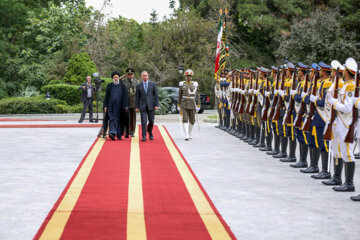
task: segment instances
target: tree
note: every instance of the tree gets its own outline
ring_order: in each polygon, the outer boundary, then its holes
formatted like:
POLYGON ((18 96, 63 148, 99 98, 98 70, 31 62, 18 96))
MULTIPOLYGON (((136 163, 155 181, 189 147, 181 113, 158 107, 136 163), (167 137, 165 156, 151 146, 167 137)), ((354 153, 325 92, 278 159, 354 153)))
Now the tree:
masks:
POLYGON ((151 18, 150 16, 150 25, 151 23, 154 27, 155 26, 158 20, 158 15, 155 9, 152 9, 152 12, 150 14, 151 18))
POLYGON ((94 72, 98 72, 95 63, 90 59, 89 55, 86 52, 78 54, 74 54, 70 59, 68 63, 68 65, 65 76, 64 75, 63 81, 66 83, 74 85, 79 85, 85 81, 86 76, 91 76, 94 72))
POLYGON ((341 26, 341 17, 338 10, 332 9, 325 11, 318 9, 310 15, 310 17, 293 24, 290 28, 290 37, 283 37, 279 47, 276 52, 277 58, 283 58, 287 57, 294 62, 301 61, 308 63, 316 61, 322 61, 330 63, 331 60, 336 59, 344 62, 347 57, 352 56, 358 60, 360 56, 359 50, 360 44, 354 40, 355 34, 346 32, 341 26))
POLYGON ((175 7, 175 0, 169 0, 169 8, 174 9, 175 7))

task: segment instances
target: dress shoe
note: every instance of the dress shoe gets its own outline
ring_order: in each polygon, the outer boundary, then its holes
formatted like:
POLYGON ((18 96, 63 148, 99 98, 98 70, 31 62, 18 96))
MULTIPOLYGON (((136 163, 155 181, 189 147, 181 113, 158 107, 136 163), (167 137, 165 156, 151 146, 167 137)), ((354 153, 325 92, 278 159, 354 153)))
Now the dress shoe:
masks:
POLYGON ((109 138, 112 140, 115 140, 115 135, 111 134, 109 134, 109 138))
POLYGON ((154 138, 152 135, 150 136, 149 137, 150 140, 154 140, 154 138))
POLYGON ((118 140, 122 140, 122 136, 117 136, 118 140))
POLYGON ((143 137, 141 141, 145 142, 146 141, 146 137, 143 137))
POLYGON ((274 158, 286 158, 287 156, 287 154, 282 152, 279 152, 278 154, 271 156, 274 158))
POLYGON ((135 137, 134 133, 130 134, 131 135, 131 137, 135 137))
POLYGON ((306 169, 300 170, 301 172, 306 173, 319 173, 319 168, 316 166, 309 165, 311 166, 306 169))
POLYGON ((88 121, 90 122, 94 122, 96 121, 92 119, 90 120, 88 121))
POLYGON ((294 164, 290 164, 291 167, 296 168, 307 168, 308 166, 307 162, 299 161, 294 164))
POLYGON ((315 179, 329 179, 331 178, 331 174, 329 172, 325 171, 321 171, 320 173, 316 175, 312 175, 311 177, 315 179))
POLYGON ((350 197, 351 200, 356 201, 360 201, 360 195, 356 196, 354 196, 350 197))
POLYGON ((270 152, 266 152, 266 154, 271 155, 277 155, 279 152, 279 150, 273 150, 270 152))
POLYGON ((263 151, 268 151, 266 152, 272 151, 272 148, 270 146, 266 146, 261 148, 258 150, 263 151))
POLYGON ((281 159, 279 160, 282 162, 296 162, 296 157, 294 156, 288 156, 287 158, 281 159))
POLYGON ((126 133, 125 138, 129 138, 129 134, 127 134, 126 133))
POLYGON ((80 119, 78 122, 81 123, 84 121, 80 119))

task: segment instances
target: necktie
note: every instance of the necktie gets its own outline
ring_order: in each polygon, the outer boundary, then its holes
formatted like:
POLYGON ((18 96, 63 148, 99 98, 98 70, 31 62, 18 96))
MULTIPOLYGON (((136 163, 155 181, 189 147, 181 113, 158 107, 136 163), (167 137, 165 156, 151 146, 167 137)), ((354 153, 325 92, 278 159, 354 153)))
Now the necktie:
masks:
POLYGON ((143 83, 145 84, 144 89, 145 89, 145 93, 147 93, 147 86, 148 88, 147 82, 143 83))

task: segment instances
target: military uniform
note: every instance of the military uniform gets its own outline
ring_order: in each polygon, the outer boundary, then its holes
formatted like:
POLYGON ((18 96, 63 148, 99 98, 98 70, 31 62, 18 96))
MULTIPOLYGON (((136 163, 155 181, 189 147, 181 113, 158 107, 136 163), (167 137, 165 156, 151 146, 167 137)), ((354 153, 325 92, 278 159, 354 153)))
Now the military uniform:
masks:
POLYGON ((215 108, 216 108, 218 112, 219 124, 220 125, 216 126, 218 128, 222 126, 223 126, 223 121, 221 111, 221 103, 222 105, 221 99, 221 95, 220 80, 216 80, 216 83, 214 87, 215 99, 215 108))
MULTIPOLYGON (((355 159, 353 153, 354 144, 343 142, 346 136, 348 131, 349 125, 351 123, 352 117, 353 99, 355 88, 355 83, 352 75, 357 71, 357 64, 353 58, 348 58, 345 63, 344 78, 344 83, 340 90, 338 99, 334 99, 330 93, 328 97, 328 101, 338 113, 333 125, 333 141, 338 143, 337 147, 333 149, 336 158, 342 159, 345 165, 345 182, 341 186, 332 188, 336 191, 354 191, 355 189, 353 182, 353 177, 355 170, 355 159)), ((336 171, 339 172, 340 166, 336 171)), ((341 183, 341 176, 340 181, 341 183)))
POLYGON ((192 139, 192 130, 195 123, 195 114, 200 108, 200 95, 198 89, 198 83, 195 81, 191 81, 191 78, 188 79, 188 76, 193 76, 193 70, 189 69, 185 71, 185 76, 187 76, 187 80, 179 82, 179 87, 178 106, 181 110, 182 114, 182 120, 183 126, 185 133, 185 140, 192 139))
MULTIPOLYGON (((129 79, 130 78, 127 78, 121 81, 126 86, 128 93, 129 107, 129 111, 126 115, 126 122, 125 127, 126 133, 128 136, 129 132, 132 136, 134 136, 136 124, 136 109, 135 104, 136 98, 136 87, 138 83, 139 85, 139 81, 133 78, 129 79)), ((127 74, 133 74, 134 70, 130 68, 129 67, 126 71, 127 74)))

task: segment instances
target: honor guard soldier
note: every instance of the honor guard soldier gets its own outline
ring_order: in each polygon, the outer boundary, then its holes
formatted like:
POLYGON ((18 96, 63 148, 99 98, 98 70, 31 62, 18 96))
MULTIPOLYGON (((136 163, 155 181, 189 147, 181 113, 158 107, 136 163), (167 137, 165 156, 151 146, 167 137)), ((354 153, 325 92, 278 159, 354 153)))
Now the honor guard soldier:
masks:
MULTIPOLYGON (((279 128, 276 121, 273 121, 273 120, 270 115, 270 112, 268 118, 270 119, 267 121, 271 122, 272 126, 274 143, 274 148, 270 151, 266 152, 266 154, 271 155, 275 155, 279 154, 280 150, 280 139, 279 128)), ((278 76, 281 76, 278 74, 281 74, 279 70, 279 69, 274 66, 272 66, 272 70, 271 75, 272 79, 274 79, 272 87, 272 91, 270 95, 269 96, 271 100, 271 111, 274 111, 274 108, 276 108, 276 106, 274 106, 274 101, 278 94, 278 89, 276 88, 278 76)))
POLYGON ((215 106, 217 110, 218 114, 219 121, 219 125, 216 126, 216 128, 219 128, 223 126, 223 120, 221 112, 222 112, 221 109, 222 102, 221 101, 221 95, 220 80, 220 76, 216 76, 216 82, 214 87, 215 99, 215 106))
POLYGON ((135 100, 136 94, 136 87, 138 83, 139 85, 139 81, 134 78, 134 71, 132 68, 128 68, 127 70, 126 68, 126 78, 122 81, 126 87, 128 92, 129 107, 129 111, 126 115, 126 123, 125 125, 126 133, 125 137, 128 138, 130 132, 131 137, 134 137, 135 130, 136 124, 136 111, 135 104, 136 98, 135 100))
POLYGON ((178 111, 181 109, 183 115, 182 117, 182 121, 185 134, 185 140, 188 140, 192 138, 192 130, 195 123, 195 115, 200 109, 200 95, 198 89, 198 84, 196 81, 192 81, 192 76, 193 78, 194 73, 191 69, 187 69, 184 74, 186 78, 186 81, 181 81, 179 84, 178 111))
MULTIPOLYGON (((334 139, 338 142, 338 147, 334 149, 336 152, 335 156, 338 160, 342 159, 345 166, 345 182, 341 186, 332 188, 336 191, 340 191, 345 192, 356 191, 353 182, 353 178, 355 170, 355 159, 353 153, 354 144, 346 142, 344 140, 347 134, 350 125, 352 121, 353 98, 354 94, 355 88, 354 76, 357 71, 357 64, 353 58, 348 58, 345 63, 345 68, 343 76, 344 84, 340 90, 338 99, 333 98, 329 95, 327 99, 328 101, 338 113, 333 126, 333 135, 334 139)), ((340 171, 340 164, 338 169, 334 171, 340 171)))
MULTIPOLYGON (((290 90, 290 95, 293 95, 295 102, 294 108, 296 113, 297 117, 301 118, 301 122, 304 122, 306 114, 303 113, 301 116, 298 115, 301 109, 301 107, 303 100, 302 96, 306 95, 305 89, 306 89, 307 92, 309 86, 309 82, 305 80, 308 76, 306 74, 309 67, 301 62, 299 62, 298 65, 298 77, 299 81, 297 85, 296 89, 294 93, 290 90), (305 88, 305 84, 307 85, 306 88, 305 88)), ((308 166, 307 162, 308 148, 308 144, 305 133, 303 132, 301 127, 299 128, 295 128, 296 137, 298 142, 299 142, 300 153, 300 157, 299 161, 294 164, 289 165, 294 168, 307 168, 308 166)))
POLYGON ((283 123, 285 143, 284 142, 285 153, 289 142, 289 153, 287 157, 279 160, 282 162, 296 162, 296 141, 294 127, 295 111, 289 108, 292 100, 292 96, 290 92, 292 86, 296 87, 296 75, 297 77, 296 70, 297 70, 295 66, 292 62, 287 62, 287 68, 284 86, 285 90, 280 93, 284 100, 286 115, 284 116, 283 123), (289 119, 290 119, 288 123, 285 123, 286 118, 289 113, 289 119))
POLYGON ((318 85, 320 84, 319 88, 318 88, 316 96, 310 94, 310 101, 315 102, 316 112, 314 118, 312 121, 315 124, 312 124, 312 132, 316 132, 316 140, 317 146, 320 150, 321 154, 322 170, 319 174, 310 176, 316 179, 330 179, 331 175, 328 170, 328 148, 329 142, 323 140, 325 124, 329 121, 331 113, 331 106, 325 101, 327 92, 330 87, 331 87, 332 83, 330 79, 332 68, 331 66, 324 63, 325 62, 319 62, 320 72, 320 81, 318 85))
POLYGON ((262 151, 272 151, 272 140, 273 136, 272 132, 271 121, 268 116, 269 111, 268 110, 271 106, 270 92, 272 87, 270 81, 267 76, 272 72, 271 70, 261 67, 260 70, 260 78, 263 79, 263 83, 259 90, 260 98, 263 98, 263 102, 261 115, 263 128, 264 132, 262 134, 266 139, 266 144, 265 146, 260 148, 259 150, 262 151))
MULTIPOLYGON (((304 126, 303 126, 303 130, 305 133, 308 143, 310 155, 310 165, 308 168, 300 170, 301 172, 306 173, 317 173, 319 172, 318 163, 320 156, 320 151, 318 143, 316 139, 317 137, 316 125, 319 125, 320 127, 324 124, 319 120, 321 119, 318 115, 316 118, 316 123, 315 121, 311 121, 311 123, 310 128, 308 132, 304 130, 304 126)), ((316 77, 317 79, 320 69, 320 68, 317 63, 312 63, 311 68, 312 66, 312 71, 310 77, 312 81, 310 85, 310 87, 303 99, 307 106, 307 114, 303 123, 303 124, 304 125, 306 121, 308 121, 309 117, 310 108, 311 103, 310 98, 311 95, 314 87, 317 88, 318 83, 315 87, 314 80, 316 77)), ((315 119, 316 114, 316 110, 314 109, 313 113, 314 112, 313 116, 310 116, 311 118, 315 119)))
MULTIPOLYGON (((331 147, 331 154, 333 157, 333 161, 334 171, 333 175, 330 179, 326 181, 322 181, 323 184, 328 185, 334 186, 342 184, 341 175, 342 170, 343 166, 343 162, 342 158, 339 157, 338 150, 338 146, 340 145, 339 140, 340 140, 337 136, 335 139, 336 133, 333 131, 332 134, 333 136, 330 143, 331 147)), ((335 60, 334 59, 331 63, 331 64, 333 71, 337 71, 338 68, 339 70, 338 88, 337 91, 342 88, 344 84, 343 79, 343 75, 345 68, 339 61, 335 60)), ((332 85, 328 91, 328 98, 333 97, 336 82, 335 84, 336 79, 334 79, 334 81, 332 85)), ((328 99, 325 103, 329 103, 328 99)), ((335 122, 337 117, 336 117, 334 122, 335 122)), ((334 129, 334 123, 333 125, 333 129, 334 129)))

